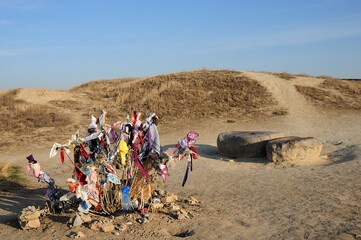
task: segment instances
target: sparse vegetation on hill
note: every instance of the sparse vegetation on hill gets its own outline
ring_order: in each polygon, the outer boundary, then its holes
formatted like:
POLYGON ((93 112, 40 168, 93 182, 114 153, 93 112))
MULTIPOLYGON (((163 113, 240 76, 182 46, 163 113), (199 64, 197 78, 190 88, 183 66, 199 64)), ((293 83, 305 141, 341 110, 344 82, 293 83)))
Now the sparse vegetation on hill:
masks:
POLYGON ((283 72, 279 73, 271 73, 274 75, 278 77, 286 80, 290 80, 296 78, 296 76, 288 73, 286 72, 283 72))
POLYGON ((0 127, 3 129, 20 130, 24 129, 31 130, 34 128, 49 127, 56 127, 63 126, 69 124, 69 120, 66 115, 63 114, 50 107, 49 105, 37 104, 31 104, 24 101, 20 99, 16 99, 19 90, 11 90, 0 96, 0 127))
POLYGON ((328 89, 332 89, 336 90, 345 95, 351 97, 360 97, 361 95, 361 81, 342 80, 336 79, 325 79, 324 83, 323 81, 322 87, 328 89))
POLYGON ((130 113, 133 109, 142 111, 146 113, 151 112, 156 112, 163 120, 168 122, 183 118, 191 119, 195 119, 207 117, 234 117, 241 118, 245 116, 255 116, 267 113, 267 106, 276 104, 270 93, 262 86, 257 81, 244 77, 241 72, 223 70, 219 71, 201 70, 202 71, 187 72, 170 74, 141 79, 128 80, 99 81, 88 83, 72 89, 72 91, 87 94, 93 101, 97 101, 107 109, 116 109, 125 114, 130 113))
POLYGON ((17 98, 20 89, 8 91, 0 95, 0 126, 2 130, 2 137, 0 140, 0 152, 10 151, 14 147, 21 147, 24 149, 33 145, 36 146, 40 146, 46 140, 52 139, 50 136, 55 135, 65 127, 72 122, 68 114, 63 113, 60 109, 52 107, 46 103, 42 104, 33 104, 17 98), (47 129, 46 133, 43 129, 47 129))
POLYGON ((314 103, 315 105, 323 107, 327 109, 336 109, 340 110, 347 109, 352 109, 357 110, 361 109, 361 82, 357 81, 348 81, 327 77, 319 87, 300 86, 296 86, 297 90, 302 94, 310 101, 314 103))

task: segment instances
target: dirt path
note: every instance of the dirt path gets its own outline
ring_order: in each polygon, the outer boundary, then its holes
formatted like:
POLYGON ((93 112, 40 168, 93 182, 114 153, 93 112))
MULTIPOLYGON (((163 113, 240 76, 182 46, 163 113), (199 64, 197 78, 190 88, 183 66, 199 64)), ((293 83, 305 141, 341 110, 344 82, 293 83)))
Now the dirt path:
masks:
POLYGON ((288 113, 288 117, 293 118, 303 117, 307 116, 312 115, 316 112, 312 105, 308 103, 306 99, 297 91, 293 83, 289 82, 292 80, 286 80, 270 74, 252 72, 248 72, 244 74, 250 78, 258 81, 260 84, 268 89, 276 99, 278 103, 281 108, 287 109, 288 113))

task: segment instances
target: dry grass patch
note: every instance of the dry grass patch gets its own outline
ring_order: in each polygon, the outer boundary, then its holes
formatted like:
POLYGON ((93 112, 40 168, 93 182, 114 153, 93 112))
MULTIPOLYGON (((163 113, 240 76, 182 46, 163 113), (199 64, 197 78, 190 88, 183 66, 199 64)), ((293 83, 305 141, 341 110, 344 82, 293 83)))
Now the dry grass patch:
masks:
POLYGON ((319 88, 313 87, 306 87, 296 86, 298 91, 304 95, 307 99, 320 106, 326 107, 329 109, 352 109, 357 110, 361 109, 361 82, 352 80, 343 80, 335 78, 328 76, 319 76, 318 78, 324 79, 323 83, 319 85, 319 88))
POLYGON ((341 80, 339 79, 331 76, 325 75, 321 75, 316 77, 317 78, 328 80, 341 80))
POLYGON ((9 181, 20 182, 23 178, 21 174, 21 167, 12 165, 11 163, 0 163, 0 183, 4 181, 9 181))
POLYGON ((84 105, 84 104, 79 101, 69 100, 51 100, 53 101, 49 101, 48 103, 57 107, 60 108, 71 110, 79 111, 83 109, 84 105))
POLYGON ((347 109, 361 109, 361 101, 358 101, 358 99, 352 99, 344 95, 325 89, 318 88, 314 87, 302 86, 296 86, 297 91, 299 92, 306 97, 307 100, 318 106, 328 109, 340 110, 347 109))
POLYGON ((279 116, 283 116, 288 115, 289 111, 288 113, 288 109, 282 108, 280 109, 278 109, 272 112, 273 115, 279 116))
POLYGON ((300 73, 302 74, 296 74, 293 76, 302 77, 310 77, 310 75, 305 73, 300 73))
POLYGON ((3 129, 9 129, 13 130, 20 129, 36 128, 45 127, 54 127, 66 125, 70 122, 68 117, 60 113, 55 109, 47 105, 31 104, 26 102, 22 100, 16 99, 16 95, 18 94, 19 90, 12 90, 0 96, 0 127, 3 129))
POLYGON ((0 140, 0 152, 9 152, 15 150, 15 148, 21 146, 23 150, 27 150, 33 147, 38 147, 40 146, 50 139, 55 140, 55 136, 59 135, 59 131, 62 131, 66 126, 72 122, 69 115, 61 113, 60 109, 47 105, 33 104, 17 99, 18 90, 12 90, 5 93, 0 96, 0 126, 2 129, 2 135, 8 137, 2 137, 0 140), (45 127, 51 128, 43 135, 37 134, 37 130, 47 128, 45 127))
POLYGON ((295 75, 287 73, 288 72, 282 72, 280 73, 272 73, 272 75, 274 75, 278 77, 286 80, 290 80, 296 78, 295 75))
POLYGON ((361 81, 344 80, 334 79, 325 79, 325 80, 322 85, 323 88, 329 89, 333 89, 338 91, 350 97, 352 97, 359 98, 361 95, 361 81))
POLYGON ((5 111, 2 110, 0 116, 0 127, 3 128, 19 129, 20 128, 31 128, 52 127, 56 127, 70 124, 69 118, 60 113, 52 108, 46 105, 33 105, 25 103, 22 103, 9 106, 5 106, 5 111))
POLYGON ((167 122, 182 119, 194 119, 208 117, 244 117, 245 115, 254 116, 263 114, 270 105, 275 105, 275 102, 270 93, 256 81, 245 77, 241 72, 224 70, 199 70, 201 71, 174 73, 174 74, 161 75, 140 80, 130 80, 124 83, 123 80, 104 81, 94 82, 90 85, 83 85, 73 89, 72 91, 79 91, 84 94, 96 89, 102 89, 93 94, 92 101, 97 101, 96 114, 102 108, 107 109, 109 113, 116 112, 108 118, 115 118, 121 115, 125 116, 135 110, 139 110, 146 114, 150 112, 156 112, 162 120, 167 122))

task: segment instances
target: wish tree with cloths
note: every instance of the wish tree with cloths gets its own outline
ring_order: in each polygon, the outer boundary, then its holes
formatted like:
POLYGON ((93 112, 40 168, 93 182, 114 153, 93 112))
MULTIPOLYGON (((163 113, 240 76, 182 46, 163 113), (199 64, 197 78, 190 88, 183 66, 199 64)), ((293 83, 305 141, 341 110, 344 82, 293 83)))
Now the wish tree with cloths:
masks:
POLYGON ((141 114, 134 111, 131 118, 127 117, 125 121, 120 121, 110 124, 106 124, 106 111, 103 110, 98 118, 92 115, 86 133, 82 136, 78 131, 74 134, 67 144, 54 143, 50 152, 50 157, 60 156, 61 164, 69 160, 73 166, 73 171, 66 180, 70 191, 63 195, 49 174, 41 171, 39 162, 34 159, 32 155, 28 156, 28 170, 32 169, 34 177, 49 185, 47 193, 49 209, 53 212, 61 211, 72 208, 83 213, 94 212, 112 214, 118 211, 137 211, 152 210, 154 192, 160 182, 166 183, 169 169, 172 169, 177 161, 186 162, 186 169, 181 186, 186 184, 189 172, 193 170, 193 160, 197 159, 198 155, 194 146, 199 135, 196 131, 190 131, 172 147, 165 151, 161 148, 160 139, 157 126, 159 119, 155 113, 149 113, 144 123, 140 119, 141 114))

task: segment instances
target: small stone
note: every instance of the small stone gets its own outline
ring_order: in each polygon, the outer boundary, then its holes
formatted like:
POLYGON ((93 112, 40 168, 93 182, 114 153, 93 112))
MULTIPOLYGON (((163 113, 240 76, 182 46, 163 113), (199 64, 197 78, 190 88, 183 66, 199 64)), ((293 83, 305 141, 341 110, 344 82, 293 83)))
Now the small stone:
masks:
POLYGON ((177 213, 177 219, 179 220, 183 220, 187 218, 189 218, 189 217, 186 211, 182 209, 177 213))
POLYGON ((143 224, 150 222, 150 220, 146 217, 141 217, 143 218, 138 218, 137 221, 138 223, 143 224))
POLYGON ((178 200, 178 196, 176 195, 171 195, 164 198, 166 204, 167 203, 172 203, 178 200))
POLYGON ((77 234, 76 232, 70 232, 68 236, 69 237, 71 238, 75 238, 77 234))
POLYGON ((177 217, 178 220, 182 220, 186 219, 186 215, 182 214, 178 214, 177 217))
POLYGON ((126 230, 127 229, 127 225, 123 224, 117 227, 119 228, 116 230, 118 230, 122 232, 126 230))
POLYGON ((30 229, 35 229, 39 227, 40 227, 41 223, 40 223, 39 219, 34 219, 27 222, 27 227, 30 229))
POLYGON ((152 215, 147 214, 144 216, 149 222, 153 220, 154 219, 150 216, 152 215))
POLYGON ((26 212, 25 216, 24 214, 24 219, 27 220, 34 220, 39 218, 40 216, 40 212, 36 210, 33 212, 26 212))
POLYGON ((90 229, 96 231, 100 231, 100 226, 99 222, 94 222, 90 224, 89 227, 90 229))
POLYGON ((109 232, 114 230, 114 225, 110 222, 108 222, 101 225, 101 230, 104 232, 109 232))
POLYGON ((89 214, 79 213, 80 218, 81 218, 84 223, 88 223, 92 221, 91 216, 89 214))
POLYGON ((191 205, 195 205, 199 203, 199 201, 195 198, 191 196, 187 199, 188 204, 191 205))
POLYGON ((113 232, 114 235, 119 236, 121 234, 118 232, 113 232))
POLYGON ((172 204, 170 211, 175 212, 177 212, 181 210, 180 206, 174 204, 173 206, 172 204))
POLYGON ((76 215, 73 220, 72 227, 76 227, 80 226, 84 223, 81 217, 79 216, 81 215, 76 214, 76 215))
POLYGON ((159 188, 158 193, 160 197, 164 197, 166 193, 165 190, 161 189, 160 190, 159 188))
POLYGON ((78 232, 77 233, 75 237, 76 238, 81 238, 85 237, 85 234, 80 231, 78 232))
POLYGON ((151 205, 153 209, 160 209, 164 207, 164 204, 160 203, 154 203, 151 205))

